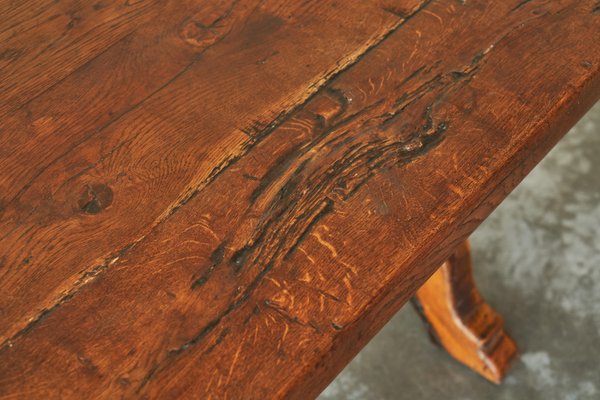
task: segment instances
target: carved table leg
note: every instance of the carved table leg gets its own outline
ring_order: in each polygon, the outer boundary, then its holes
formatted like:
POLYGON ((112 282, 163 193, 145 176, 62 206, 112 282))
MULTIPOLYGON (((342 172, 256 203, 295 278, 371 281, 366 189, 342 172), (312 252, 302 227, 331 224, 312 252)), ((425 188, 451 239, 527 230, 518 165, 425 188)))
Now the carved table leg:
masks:
POLYGON ((469 245, 466 241, 431 277, 418 291, 412 302, 429 326, 432 338, 447 350, 450 355, 494 383, 499 383, 507 371, 510 362, 517 354, 517 348, 514 342, 503 329, 503 319, 484 300, 476 288, 473 279, 469 245))

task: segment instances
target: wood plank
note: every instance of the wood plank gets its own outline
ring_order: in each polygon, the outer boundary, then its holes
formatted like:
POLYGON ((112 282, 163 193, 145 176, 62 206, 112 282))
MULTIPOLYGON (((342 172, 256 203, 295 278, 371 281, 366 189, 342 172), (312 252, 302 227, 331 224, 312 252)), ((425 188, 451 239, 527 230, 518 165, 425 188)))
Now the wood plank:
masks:
POLYGON ((252 19, 208 51, 186 73, 52 167, 23 194, 18 206, 3 210, 5 264, 0 281, 5 344, 0 351, 0 394, 36 397, 193 397, 201 393, 207 398, 304 398, 316 395, 508 193, 600 95, 600 23, 595 1, 501 2, 439 0, 413 5, 399 2, 409 14, 383 4, 342 9, 324 2, 289 11, 267 3, 259 20, 252 19), (75 175, 92 160, 101 160, 81 175, 75 175), (272 23, 289 14, 294 22, 272 23), (265 59, 275 49, 282 55, 265 59))
MULTIPOLYGON (((261 140, 261 132, 311 95, 338 71, 346 67, 401 22, 401 18, 368 2, 361 3, 349 17, 331 6, 315 14, 320 2, 307 2, 296 6, 277 0, 257 6, 254 1, 236 2, 232 9, 214 1, 213 8, 222 13, 200 11, 186 20, 172 36, 164 36, 160 25, 151 25, 160 41, 157 49, 147 45, 148 32, 142 32, 137 40, 115 48, 94 63, 82 78, 57 91, 58 105, 51 98, 38 99, 39 113, 32 119, 39 122, 41 134, 34 130, 30 143, 15 145, 2 178, 8 194, 12 190, 13 196, 5 198, 1 222, 4 264, 13 267, 4 269, 0 285, 3 295, 0 299, 0 337, 5 341, 109 264, 117 256, 142 238, 193 194, 214 178, 214 174, 261 140), (95 215, 84 207, 90 187, 105 188, 113 200, 109 210, 95 215), (169 76, 156 75, 156 68, 163 70, 161 61, 146 73, 138 73, 136 57, 139 52, 171 61, 169 76), (95 79, 95 70, 114 72, 112 64, 120 62, 117 71, 131 71, 108 85, 95 79), (215 22, 224 39, 206 38, 205 27, 215 22), (89 107, 73 116, 70 112, 88 97, 93 100, 89 107), (105 98, 113 93, 112 86, 118 87, 116 110, 105 98), (136 84, 123 86, 124 80, 129 81, 132 73, 139 76, 136 84), (304 40, 285 46, 306 29, 304 40), (67 122, 70 135, 62 139, 63 122, 67 122), (146 81, 150 78, 162 78, 160 84, 146 81), (48 162, 31 163, 31 156, 48 162), (80 82, 82 90, 68 91, 80 82), (89 94, 90 89, 97 93, 98 101, 89 94), (56 105, 48 117, 48 104, 56 105), (328 46, 333 40, 337 44, 332 50, 328 46), (97 119, 90 124, 86 122, 90 116, 97 119), (205 51, 210 40, 214 46, 205 51), (279 78, 277 85, 267 83, 279 78), (230 98, 224 108, 223 98, 230 98)), ((22 125, 13 125, 15 134, 22 125)))
MULTIPOLYGON (((23 101, 4 118, 3 133, 0 138, 2 157, 0 164, 3 170, 12 172, 3 174, 1 182, 0 203, 10 203, 16 201, 46 169, 95 135, 102 133, 104 129, 144 102, 148 98, 183 72, 205 51, 209 43, 189 45, 182 36, 195 23, 209 25, 230 11, 233 2, 213 2, 205 1, 192 7, 197 2, 169 4, 160 17, 154 16, 151 22, 130 33, 60 81, 36 96, 23 101), (30 158, 37 159, 36 163, 29 162, 30 158), (82 107, 83 100, 86 106, 82 107)), ((25 70, 35 77, 37 71, 25 70)), ((8 99, 1 104, 10 104, 8 99)))
POLYGON ((117 42, 125 38, 139 26, 145 22, 149 22, 159 14, 159 9, 156 5, 157 1, 130 1, 108 0, 93 2, 74 0, 62 1, 23 2, 3 1, 0 5, 0 117, 21 107, 22 103, 43 92, 85 64, 109 49, 117 42))

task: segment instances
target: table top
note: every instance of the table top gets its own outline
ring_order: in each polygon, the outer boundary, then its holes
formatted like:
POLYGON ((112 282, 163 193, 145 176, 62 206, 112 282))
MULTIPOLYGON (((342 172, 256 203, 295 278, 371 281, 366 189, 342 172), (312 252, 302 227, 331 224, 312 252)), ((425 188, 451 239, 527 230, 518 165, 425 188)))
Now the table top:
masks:
POLYGON ((266 398, 315 396, 403 304, 449 254, 462 242, 600 96, 600 5, 597 1, 369 0, 360 2, 247 0, 119 1, 0 1, 0 398, 266 398))

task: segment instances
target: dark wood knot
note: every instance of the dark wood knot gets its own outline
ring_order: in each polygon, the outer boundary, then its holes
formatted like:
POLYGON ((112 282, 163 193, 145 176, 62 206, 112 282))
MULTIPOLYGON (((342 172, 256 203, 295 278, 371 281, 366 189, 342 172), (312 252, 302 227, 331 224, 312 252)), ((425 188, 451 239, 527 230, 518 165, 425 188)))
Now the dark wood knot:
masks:
POLYGON ((78 209, 88 214, 96 214, 108 207, 112 203, 113 197, 113 192, 106 184, 87 184, 84 188, 78 200, 78 209))

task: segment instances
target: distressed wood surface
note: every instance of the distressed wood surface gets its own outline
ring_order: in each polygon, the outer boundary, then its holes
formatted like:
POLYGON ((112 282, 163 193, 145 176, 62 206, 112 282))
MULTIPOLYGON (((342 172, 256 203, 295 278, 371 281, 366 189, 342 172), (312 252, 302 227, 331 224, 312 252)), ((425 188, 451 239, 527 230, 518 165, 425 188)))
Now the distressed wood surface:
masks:
POLYGON ((595 0, 519 1, 448 0, 288 1, 279 0, 33 1, 0 1, 0 398, 304 398, 317 395, 326 385, 600 96, 600 4, 595 0))

